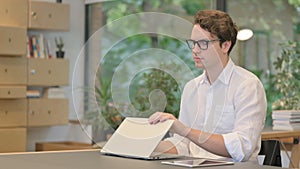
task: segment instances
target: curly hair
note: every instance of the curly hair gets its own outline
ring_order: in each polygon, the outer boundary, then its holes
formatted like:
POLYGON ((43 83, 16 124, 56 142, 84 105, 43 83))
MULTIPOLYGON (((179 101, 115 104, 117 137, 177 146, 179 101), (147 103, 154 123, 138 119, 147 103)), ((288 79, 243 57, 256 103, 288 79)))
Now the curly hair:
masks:
POLYGON ((236 40, 238 29, 237 25, 233 22, 230 16, 226 13, 221 11, 215 10, 200 10, 202 11, 198 11, 194 18, 194 24, 199 24, 201 28, 205 30, 218 37, 220 41, 220 47, 223 42, 227 41, 231 41, 231 46, 228 52, 228 56, 236 42, 236 40))

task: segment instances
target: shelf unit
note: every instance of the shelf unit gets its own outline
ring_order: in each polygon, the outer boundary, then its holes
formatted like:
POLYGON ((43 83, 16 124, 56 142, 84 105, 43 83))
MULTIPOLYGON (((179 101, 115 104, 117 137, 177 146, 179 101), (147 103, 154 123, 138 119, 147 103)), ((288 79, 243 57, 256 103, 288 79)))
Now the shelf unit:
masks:
POLYGON ((26 54, 27 42, 27 35, 31 30, 69 31, 70 9, 69 4, 56 3, 25 0, 1 0, 0 3, 0 91, 0 152, 19 152, 26 151, 26 137, 28 127, 36 127, 68 124, 69 104, 68 99, 43 97, 39 98, 27 98, 26 94, 28 87, 35 87, 46 88, 54 86, 69 86, 69 61, 66 59, 37 59, 27 58, 26 54))

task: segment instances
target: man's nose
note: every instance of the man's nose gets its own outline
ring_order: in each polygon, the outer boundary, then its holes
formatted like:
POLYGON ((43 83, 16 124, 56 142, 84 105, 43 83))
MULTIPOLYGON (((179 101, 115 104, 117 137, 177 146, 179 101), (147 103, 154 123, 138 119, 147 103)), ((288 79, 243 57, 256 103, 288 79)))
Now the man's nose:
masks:
POLYGON ((201 53, 199 52, 201 51, 199 47, 197 45, 192 49, 192 53, 196 55, 201 53))

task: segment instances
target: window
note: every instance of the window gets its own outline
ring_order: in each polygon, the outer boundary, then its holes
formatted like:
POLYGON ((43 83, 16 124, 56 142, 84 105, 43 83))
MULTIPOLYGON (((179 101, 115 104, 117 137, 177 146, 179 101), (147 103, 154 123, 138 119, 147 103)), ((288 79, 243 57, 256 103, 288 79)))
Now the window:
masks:
MULTIPOLYGON (((116 128, 124 116, 134 116, 147 117, 156 111, 166 111, 172 113, 177 116, 179 111, 180 99, 181 94, 184 84, 189 80, 202 71, 195 69, 190 50, 184 40, 189 38, 193 20, 193 16, 199 9, 210 9, 215 7, 214 1, 200 0, 196 1, 184 0, 164 0, 160 1, 154 0, 124 0, 122 1, 106 1, 87 5, 87 35, 88 39, 86 47, 86 85, 99 87, 95 94, 102 94, 95 97, 88 97, 96 100, 102 114, 109 127, 116 128)), ((88 100, 89 104, 94 100, 88 100)), ((94 123, 99 124, 99 120, 94 123)))
POLYGON ((235 60, 247 69, 254 70, 273 71, 273 63, 275 59, 280 51, 279 43, 285 42, 289 40, 294 40, 297 35, 293 28, 299 24, 299 13, 293 5, 289 4, 289 1, 285 0, 266 0, 262 1, 258 0, 241 0, 237 1, 233 0, 227 0, 227 4, 228 12, 240 28, 248 28, 253 30, 254 36, 250 39, 246 41, 238 41, 237 48, 235 48, 236 53, 234 55, 235 60))

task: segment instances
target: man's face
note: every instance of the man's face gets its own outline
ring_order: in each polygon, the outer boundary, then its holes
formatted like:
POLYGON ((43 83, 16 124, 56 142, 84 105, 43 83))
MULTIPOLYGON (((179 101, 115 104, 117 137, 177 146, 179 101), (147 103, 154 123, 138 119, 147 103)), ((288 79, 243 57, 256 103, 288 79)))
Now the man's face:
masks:
MULTIPOLYGON (((192 50, 192 54, 196 67, 204 69, 208 71, 217 68, 221 66, 222 68, 222 63, 220 59, 220 53, 222 53, 222 51, 219 44, 219 41, 212 41, 214 42, 209 42, 206 50, 200 49, 198 45, 196 43, 195 46, 192 50)), ((218 38, 216 37, 212 37, 210 33, 207 31, 203 29, 197 24, 193 26, 193 28, 191 36, 191 39, 195 41, 204 40, 218 40, 218 38)))

